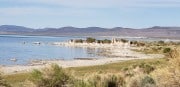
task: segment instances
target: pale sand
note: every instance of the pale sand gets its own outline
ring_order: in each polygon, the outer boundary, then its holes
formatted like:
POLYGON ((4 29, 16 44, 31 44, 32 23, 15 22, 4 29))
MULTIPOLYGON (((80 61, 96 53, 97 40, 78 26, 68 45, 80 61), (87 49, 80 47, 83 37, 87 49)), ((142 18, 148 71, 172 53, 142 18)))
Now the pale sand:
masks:
POLYGON ((64 68, 73 67, 86 66, 101 65, 105 64, 118 62, 126 60, 138 59, 142 59, 157 58, 163 58, 164 56, 165 55, 157 54, 147 54, 149 55, 141 53, 132 51, 129 49, 124 49, 114 48, 112 49, 111 50, 111 54, 108 55, 113 56, 117 56, 115 57, 107 58, 103 58, 91 60, 70 60, 72 61, 59 60, 41 61, 37 63, 32 63, 32 65, 27 65, 23 66, 19 65, 11 66, 0 66, 0 68, 4 74, 11 74, 18 73, 29 72, 33 70, 34 69, 42 69, 46 67, 48 67, 52 64, 57 64, 62 67, 64 68))

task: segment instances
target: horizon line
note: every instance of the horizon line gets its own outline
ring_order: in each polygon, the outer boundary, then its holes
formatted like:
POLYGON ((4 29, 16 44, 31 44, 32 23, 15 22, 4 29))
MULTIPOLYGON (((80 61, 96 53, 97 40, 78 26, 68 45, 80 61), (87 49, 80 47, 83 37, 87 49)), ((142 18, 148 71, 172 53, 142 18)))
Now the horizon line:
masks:
POLYGON ((158 26, 158 25, 146 27, 140 28, 126 27, 122 27, 118 26, 114 27, 107 27, 93 26, 81 27, 69 26, 55 27, 48 27, 38 28, 34 28, 21 25, 12 25, 6 24, 8 25, 4 24, 2 25, 0 25, 1 26, 15 26, 28 28, 33 29, 42 29, 53 28, 57 28, 55 29, 60 28, 64 28, 68 27, 77 28, 90 28, 94 27, 108 29, 118 28, 122 28, 129 29, 127 28, 132 29, 144 29, 156 27, 177 27, 178 28, 179 27, 180 29, 180 26, 158 26))

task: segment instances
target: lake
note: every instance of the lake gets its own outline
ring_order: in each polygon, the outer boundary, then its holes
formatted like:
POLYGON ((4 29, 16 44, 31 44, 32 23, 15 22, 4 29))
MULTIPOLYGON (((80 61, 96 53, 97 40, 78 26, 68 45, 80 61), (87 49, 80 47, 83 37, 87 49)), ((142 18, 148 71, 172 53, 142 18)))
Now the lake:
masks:
MULTIPOLYGON (((50 60, 54 59, 67 60, 72 60, 75 58, 105 58, 105 56, 101 55, 102 56, 98 55, 98 52, 102 52, 103 49, 87 48, 76 47, 72 47, 56 46, 52 45, 53 42, 65 42, 71 39, 84 39, 87 37, 59 37, 41 36, 29 36, 11 35, 0 35, 0 65, 24 65, 29 63, 30 61, 35 60, 50 60), (12 61, 12 59, 17 59, 17 61, 12 61), (38 43, 40 42, 42 44, 37 44, 38 41, 38 43)), ((136 38, 132 37, 130 38, 126 38, 124 39, 132 40, 149 41, 153 41, 162 40, 164 39, 145 38, 136 38)), ((112 39, 112 37, 95 37, 98 39, 103 39, 107 38, 108 39, 112 39)))
POLYGON ((10 35, 0 35, 0 65, 24 65, 29 63, 29 61, 41 59, 56 59, 71 60, 75 58, 101 58, 104 56, 100 56, 96 55, 97 51, 97 49, 83 48, 77 48, 60 46, 56 46, 52 45, 52 42, 62 42, 67 41, 71 39, 75 39, 84 38, 82 37, 57 37, 39 36, 28 36, 10 35), (37 42, 39 42, 42 44, 33 44, 37 42), (12 61, 12 59, 17 59, 17 61, 12 61))

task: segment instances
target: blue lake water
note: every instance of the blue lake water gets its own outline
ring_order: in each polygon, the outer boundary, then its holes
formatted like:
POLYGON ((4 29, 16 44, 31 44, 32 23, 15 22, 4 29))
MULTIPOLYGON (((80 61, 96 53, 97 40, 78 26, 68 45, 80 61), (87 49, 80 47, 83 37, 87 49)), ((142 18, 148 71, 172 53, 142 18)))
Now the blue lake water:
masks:
POLYGON ((63 42, 72 39, 83 38, 81 37, 57 37, 39 36, 27 36, 9 35, 0 35, 0 65, 16 65, 18 64, 23 65, 28 63, 29 61, 39 59, 59 59, 70 60, 76 58, 96 58, 101 56, 96 55, 96 53, 97 49, 83 48, 75 48, 59 46, 55 46, 51 45, 53 41, 54 42, 63 42), (9 60, 13 58, 16 58, 17 60, 16 62, 12 61, 9 60), (35 42, 39 42, 43 43, 39 45, 37 44, 32 44, 35 42))
MULTIPOLYGON (((15 65, 19 64, 21 65, 28 64, 30 60, 46 59, 44 60, 51 59, 58 59, 71 60, 75 58, 101 58, 106 57, 101 55, 102 56, 96 55, 99 53, 97 52, 102 52, 102 49, 84 48, 76 48, 72 47, 56 46, 52 45, 52 42, 62 42, 67 41, 71 39, 85 39, 85 37, 58 37, 40 36, 28 36, 10 35, 0 35, 0 65, 15 65), (13 59, 14 58, 18 60, 16 62, 9 60, 12 59, 13 59), (42 43, 40 45, 36 44, 34 44, 34 42, 38 42, 42 43)), ((149 41, 153 41, 162 40, 164 39, 142 38, 127 38, 125 39, 132 40, 149 41)), ((103 39, 107 38, 108 39, 112 39, 112 37, 96 37, 96 39, 103 39)))

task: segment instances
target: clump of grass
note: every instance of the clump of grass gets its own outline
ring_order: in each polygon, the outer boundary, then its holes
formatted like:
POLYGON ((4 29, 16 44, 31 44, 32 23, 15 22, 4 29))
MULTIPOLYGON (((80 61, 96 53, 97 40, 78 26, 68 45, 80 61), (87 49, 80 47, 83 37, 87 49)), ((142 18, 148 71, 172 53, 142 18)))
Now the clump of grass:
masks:
POLYGON ((106 74, 107 75, 103 74, 105 75, 101 74, 96 74, 92 76, 91 76, 85 80, 84 80, 83 84, 84 83, 87 85, 83 87, 121 87, 125 86, 125 81, 124 77, 120 76, 122 75, 106 74))
POLYGON ((171 48, 167 47, 169 48, 164 48, 163 53, 169 53, 171 50, 171 48))
POLYGON ((148 74, 156 69, 152 66, 153 65, 142 63, 140 63, 142 64, 138 66, 143 69, 143 72, 148 74))
POLYGON ((71 85, 72 83, 70 75, 67 74, 62 68, 57 65, 52 65, 52 66, 51 68, 47 68, 42 71, 35 70, 32 72, 32 76, 31 81, 34 82, 37 87, 67 87, 67 85, 71 85))
POLYGON ((19 73, 15 74, 5 75, 3 77, 8 83, 14 87, 27 87, 23 85, 28 85, 28 86, 32 85, 32 82, 28 81, 29 77, 30 77, 30 73, 19 73))
POLYGON ((168 66, 164 67, 165 68, 160 68, 156 70, 152 73, 152 75, 155 79, 158 86, 165 87, 179 87, 180 85, 180 58, 179 53, 176 53, 180 51, 179 49, 175 49, 177 50, 171 52, 170 54, 172 55, 176 54, 174 57, 169 59, 169 61, 168 66))
POLYGON ((154 68, 153 64, 146 63, 144 62, 140 62, 142 63, 132 65, 129 67, 127 67, 123 68, 124 73, 125 71, 126 76, 132 76, 137 73, 148 74, 155 70, 155 66, 154 68))
POLYGON ((137 76, 132 77, 129 81, 127 85, 127 87, 156 87, 156 84, 153 78, 147 75, 135 75, 137 76))
POLYGON ((6 80, 3 78, 2 77, 0 73, 0 87, 11 87, 10 84, 8 84, 6 80))
POLYGON ((149 76, 145 76, 142 80, 141 83, 141 87, 155 87, 156 84, 153 78, 149 76))

